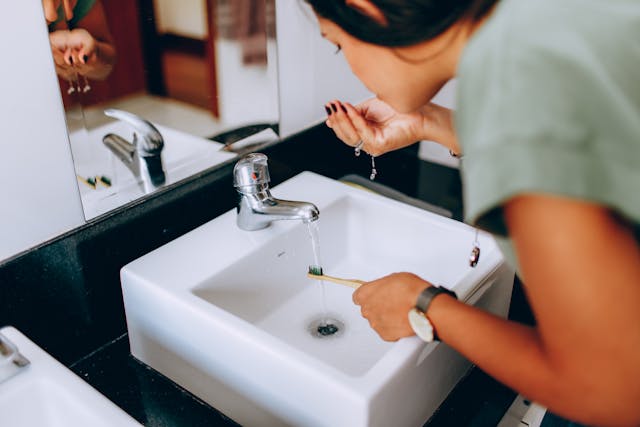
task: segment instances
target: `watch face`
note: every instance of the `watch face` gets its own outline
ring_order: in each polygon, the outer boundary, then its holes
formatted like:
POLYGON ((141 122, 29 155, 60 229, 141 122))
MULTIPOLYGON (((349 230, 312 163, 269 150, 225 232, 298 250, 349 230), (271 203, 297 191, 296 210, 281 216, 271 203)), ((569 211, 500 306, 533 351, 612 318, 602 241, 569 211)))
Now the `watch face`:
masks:
POLYGON ((432 342, 434 339, 433 329, 432 325, 426 316, 421 312, 414 308, 409 311, 408 316, 409 322, 416 335, 424 341, 427 342, 432 342))

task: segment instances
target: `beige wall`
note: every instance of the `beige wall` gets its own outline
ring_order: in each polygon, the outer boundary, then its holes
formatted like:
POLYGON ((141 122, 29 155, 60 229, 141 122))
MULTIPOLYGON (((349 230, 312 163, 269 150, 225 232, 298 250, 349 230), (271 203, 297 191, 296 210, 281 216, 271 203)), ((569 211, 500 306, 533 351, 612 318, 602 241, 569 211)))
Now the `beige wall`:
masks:
POLYGON ((170 33, 192 38, 203 39, 207 38, 206 5, 206 0, 154 0, 156 13, 157 27, 159 33, 170 33))

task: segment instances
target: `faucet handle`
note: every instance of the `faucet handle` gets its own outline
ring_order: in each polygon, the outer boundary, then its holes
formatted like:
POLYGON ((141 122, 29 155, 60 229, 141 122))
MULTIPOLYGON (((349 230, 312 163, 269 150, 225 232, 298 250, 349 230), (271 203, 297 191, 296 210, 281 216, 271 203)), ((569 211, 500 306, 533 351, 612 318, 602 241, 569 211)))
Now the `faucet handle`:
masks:
POLYGON ((6 337, 0 333, 0 384, 17 374, 21 370, 18 368, 23 368, 29 365, 30 361, 20 353, 16 345, 13 343, 6 337))
POLYGON ((268 159, 267 156, 261 153, 251 153, 242 157, 236 164, 234 168, 234 185, 239 191, 251 193, 266 188, 270 181, 270 177, 267 163, 268 159))
POLYGON ((108 116, 122 121, 130 125, 134 130, 136 134, 134 138, 134 143, 136 143, 139 155, 146 157, 156 155, 160 153, 164 145, 163 137, 155 126, 148 121, 134 114, 118 109, 105 109, 104 114, 108 116))

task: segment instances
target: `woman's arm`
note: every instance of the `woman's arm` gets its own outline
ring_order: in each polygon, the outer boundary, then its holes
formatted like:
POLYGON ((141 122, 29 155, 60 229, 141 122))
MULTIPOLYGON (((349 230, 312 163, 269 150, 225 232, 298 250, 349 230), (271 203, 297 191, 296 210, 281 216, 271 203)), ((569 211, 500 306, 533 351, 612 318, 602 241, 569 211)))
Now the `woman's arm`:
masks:
POLYGON ((537 330, 500 319, 448 298, 440 297, 434 300, 428 314, 442 339, 494 377, 559 414, 586 424, 640 426, 640 265, 640 250, 629 227, 601 206, 564 198, 542 195, 527 195, 514 198, 504 206, 505 218, 517 252, 529 300, 537 320, 537 330))
MULTIPOLYGON (((640 426, 640 280, 640 250, 629 227, 609 211, 601 206, 575 200, 545 195, 517 196, 505 204, 504 213, 518 256, 528 296, 538 324, 536 329, 505 320, 458 301, 447 295, 441 295, 434 299, 427 314, 441 339, 498 380, 565 417, 591 425, 640 426)), ((398 273, 364 285, 352 296, 374 329, 386 340, 394 340, 413 334, 407 319, 407 313, 414 305, 418 294, 429 284, 411 273, 398 273)))

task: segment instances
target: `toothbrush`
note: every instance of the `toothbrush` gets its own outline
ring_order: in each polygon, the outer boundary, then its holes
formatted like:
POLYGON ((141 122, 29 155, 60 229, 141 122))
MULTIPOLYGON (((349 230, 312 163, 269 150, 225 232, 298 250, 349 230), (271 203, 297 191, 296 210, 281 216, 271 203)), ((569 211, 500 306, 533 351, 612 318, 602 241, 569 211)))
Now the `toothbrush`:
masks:
POLYGON ((359 288, 363 284, 367 282, 365 281, 354 279, 346 279, 325 275, 323 274, 322 267, 318 266, 309 266, 309 269, 307 275, 310 279, 329 281, 338 284, 344 285, 355 289, 359 288))

